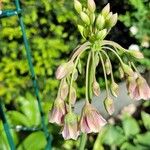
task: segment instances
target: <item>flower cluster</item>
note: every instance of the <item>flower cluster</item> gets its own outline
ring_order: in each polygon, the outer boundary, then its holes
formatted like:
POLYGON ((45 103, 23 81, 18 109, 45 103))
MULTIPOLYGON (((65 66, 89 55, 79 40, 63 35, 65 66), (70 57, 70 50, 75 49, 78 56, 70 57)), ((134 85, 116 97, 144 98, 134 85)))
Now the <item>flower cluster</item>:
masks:
POLYGON ((78 28, 81 34, 85 41, 82 45, 77 46, 73 52, 69 61, 59 66, 56 71, 56 78, 60 80, 60 84, 58 92, 57 97, 49 114, 49 122, 58 124, 58 125, 62 126, 62 136, 66 139, 76 139, 82 133, 96 133, 100 131, 102 127, 106 124, 106 120, 101 116, 100 112, 91 104, 93 96, 99 96, 101 91, 99 84, 96 79, 96 68, 102 68, 104 75, 106 90, 106 97, 104 100, 104 106, 107 112, 112 115, 115 109, 114 106, 114 102, 112 96, 118 97, 119 93, 119 85, 115 82, 113 72, 113 67, 111 63, 111 57, 109 57, 113 55, 119 60, 119 65, 118 72, 120 73, 120 77, 126 80, 129 96, 133 99, 138 100, 142 99, 147 100, 150 98, 150 89, 146 81, 140 74, 134 64, 135 59, 142 59, 143 55, 140 51, 134 50, 129 50, 125 49, 118 44, 112 41, 104 40, 110 30, 117 22, 118 17, 117 13, 113 14, 110 10, 110 5, 108 4, 103 8, 100 14, 96 15, 95 12, 96 8, 94 0, 87 0, 87 8, 84 8, 78 0, 74 0, 74 5, 75 9, 79 15, 78 28), (81 55, 88 56, 87 59, 85 71, 85 104, 79 117, 74 113, 73 109, 76 102, 77 97, 76 90, 74 83, 77 79, 79 74, 83 73, 83 69, 81 62, 81 55), (109 86, 108 82, 108 77, 110 76, 111 82, 109 86), (83 55, 84 52, 87 55, 83 55), (100 64, 103 67, 99 67, 100 64))

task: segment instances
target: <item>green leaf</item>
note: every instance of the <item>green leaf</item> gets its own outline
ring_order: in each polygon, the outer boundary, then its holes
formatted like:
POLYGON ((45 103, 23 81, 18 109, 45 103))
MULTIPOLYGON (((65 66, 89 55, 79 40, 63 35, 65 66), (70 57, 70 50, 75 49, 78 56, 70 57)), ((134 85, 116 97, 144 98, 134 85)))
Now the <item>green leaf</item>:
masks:
POLYGON ((30 122, 28 118, 23 114, 17 111, 8 111, 8 114, 11 120, 14 125, 22 125, 30 127, 28 126, 30 126, 30 122))
POLYGON ((129 117, 124 118, 123 122, 122 123, 125 135, 128 137, 135 135, 140 132, 140 130, 139 126, 137 122, 134 118, 127 116, 129 117))
POLYGON ((148 133, 141 134, 136 136, 136 138, 134 142, 137 144, 137 143, 142 145, 145 146, 150 147, 150 132, 146 132, 148 133))
POLYGON ((142 111, 141 114, 142 120, 144 125, 146 129, 150 130, 150 114, 147 113, 142 111))
POLYGON ((46 145, 46 141, 44 133, 42 131, 38 131, 38 132, 31 133, 28 137, 26 137, 24 141, 19 145, 18 150, 39 150, 44 149, 46 145))
POLYGON ((108 125, 110 126, 107 126, 105 133, 103 136, 103 139, 102 140, 104 144, 111 145, 119 145, 123 142, 125 141, 125 136, 123 134, 123 130, 118 126, 114 127, 116 126, 108 125))

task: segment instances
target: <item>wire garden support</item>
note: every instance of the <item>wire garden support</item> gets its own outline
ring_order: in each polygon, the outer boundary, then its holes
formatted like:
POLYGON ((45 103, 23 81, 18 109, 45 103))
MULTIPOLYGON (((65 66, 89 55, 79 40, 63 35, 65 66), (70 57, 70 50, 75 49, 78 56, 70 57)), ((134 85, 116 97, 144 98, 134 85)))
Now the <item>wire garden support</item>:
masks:
POLYGON ((3 107, 1 99, 0 100, 0 117, 1 117, 4 128, 4 130, 6 134, 6 136, 8 140, 8 142, 10 146, 11 150, 15 150, 15 144, 14 144, 12 136, 10 132, 10 128, 7 121, 4 110, 3 111, 3 107))
MULTIPOLYGON (((46 126, 45 121, 44 115, 41 104, 41 99, 40 99, 38 86, 36 78, 32 61, 31 51, 28 40, 27 39, 25 27, 23 20, 22 14, 22 10, 20 6, 19 0, 15 0, 15 2, 16 10, 9 10, 1 11, 0 14, 0 18, 8 17, 16 15, 18 16, 19 22, 21 29, 23 40, 26 52, 27 59, 29 67, 31 74, 31 76, 33 84, 34 90, 38 105, 39 110, 41 117, 41 121, 42 129, 45 135, 47 142, 47 146, 46 144, 45 150, 51 150, 51 138, 47 128, 47 124, 46 126)), ((11 150, 15 150, 15 148, 13 140, 10 133, 8 123, 6 121, 5 115, 1 105, 0 106, 0 115, 1 115, 4 122, 3 121, 4 129, 5 131, 8 139, 11 150)))

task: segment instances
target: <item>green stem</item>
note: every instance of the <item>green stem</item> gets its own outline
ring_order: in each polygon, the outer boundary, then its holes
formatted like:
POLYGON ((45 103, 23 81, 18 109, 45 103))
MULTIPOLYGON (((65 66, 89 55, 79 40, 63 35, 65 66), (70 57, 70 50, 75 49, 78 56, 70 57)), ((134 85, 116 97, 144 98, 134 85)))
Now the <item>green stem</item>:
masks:
POLYGON ((87 134, 86 133, 82 133, 81 138, 80 136, 80 141, 79 150, 85 150, 85 147, 87 139, 87 134))
POLYGON ((121 58, 116 51, 109 47, 104 46, 101 48, 106 49, 112 51, 117 57, 119 60, 122 65, 123 63, 123 62, 121 58))
POLYGON ((105 40, 103 40, 102 45, 102 46, 105 45, 109 45, 114 47, 115 49, 115 47, 118 48, 118 49, 123 51, 126 52, 128 50, 125 49, 117 43, 113 41, 105 40))
POLYGON ((140 74, 137 68, 133 62, 131 62, 131 64, 136 72, 140 75, 140 74))
POLYGON ((103 53, 107 58, 109 62, 110 65, 111 77, 112 82, 114 82, 114 78, 112 68, 111 62, 109 57, 105 51, 103 50, 100 51, 103 52, 103 53))
POLYGON ((88 91, 89 87, 88 81, 89 77, 89 66, 91 55, 91 51, 88 55, 87 63, 86 70, 86 89, 85 94, 86 98, 86 102, 90 102, 89 101, 88 91))
POLYGON ((103 59, 101 53, 99 52, 100 59, 102 64, 104 75, 106 88, 106 93, 108 97, 109 94, 108 84, 107 80, 106 71, 103 59))
POLYGON ((73 51, 75 51, 72 56, 71 59, 73 62, 77 56, 81 53, 88 49, 89 48, 90 42, 85 42, 85 43, 78 47, 73 51))
POLYGON ((71 97, 71 89, 73 82, 73 76, 77 65, 80 57, 81 55, 81 53, 82 55, 85 49, 79 53, 75 61, 75 64, 72 72, 70 84, 69 91, 69 100, 68 98, 69 106, 69 110, 71 113, 72 108, 71 110, 71 105, 70 101, 71 97))

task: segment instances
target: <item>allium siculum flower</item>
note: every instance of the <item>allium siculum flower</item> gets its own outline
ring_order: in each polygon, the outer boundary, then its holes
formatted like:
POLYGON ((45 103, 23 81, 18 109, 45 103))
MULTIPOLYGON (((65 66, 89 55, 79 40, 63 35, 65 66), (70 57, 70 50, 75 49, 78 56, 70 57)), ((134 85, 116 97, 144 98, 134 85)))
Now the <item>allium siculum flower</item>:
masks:
POLYGON ((56 98, 56 100, 54 102, 52 109, 50 110, 49 117, 49 122, 51 123, 55 123, 59 125, 61 125, 62 124, 64 120, 64 116, 67 112, 66 106, 65 102, 61 99, 60 98, 56 98))
POLYGON ((106 123, 106 121, 96 109, 96 108, 93 107, 90 103, 86 102, 83 108, 81 117, 79 126, 81 131, 84 132, 89 133, 93 133, 91 132, 95 133, 99 132, 101 129, 106 123))
POLYGON ((62 64, 58 67, 55 73, 56 79, 60 80, 61 79, 68 75, 72 70, 74 66, 74 65, 73 61, 69 61, 69 62, 62 64))
POLYGON ((142 76, 137 74, 138 73, 134 73, 134 76, 129 76, 127 82, 127 90, 128 88, 129 96, 133 99, 138 100, 142 99, 146 100, 150 99, 150 87, 149 87, 147 82, 146 81, 142 76))
POLYGON ((64 127, 63 125, 62 135, 65 140, 70 139, 74 139, 75 141, 78 137, 79 136, 78 123, 77 117, 74 113, 70 112, 67 114, 66 115, 64 121, 64 127))
POLYGON ((112 115, 114 112, 115 108, 114 107, 114 103, 112 98, 108 96, 107 96, 104 101, 104 106, 109 115, 112 115))

